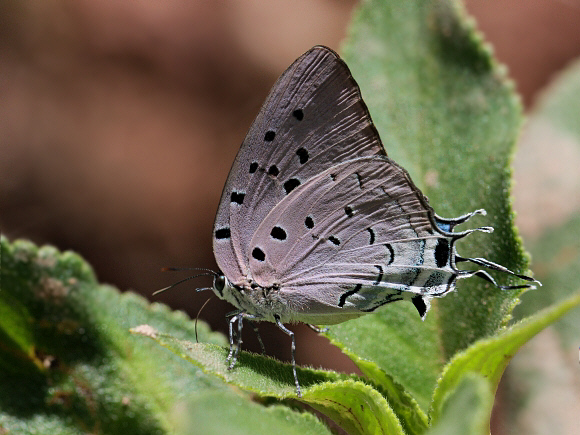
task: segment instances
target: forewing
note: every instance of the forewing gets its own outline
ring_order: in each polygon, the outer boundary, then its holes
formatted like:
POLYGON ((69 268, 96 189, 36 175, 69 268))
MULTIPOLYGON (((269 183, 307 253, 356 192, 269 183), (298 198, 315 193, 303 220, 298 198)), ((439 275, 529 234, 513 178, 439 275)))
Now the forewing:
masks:
POLYGON ((364 156, 385 155, 380 139, 361 96, 360 91, 345 63, 330 49, 323 47, 314 47, 293 63, 276 82, 249 131, 236 158, 223 191, 214 226, 214 251, 218 265, 231 282, 238 283, 247 276, 252 250, 250 243, 258 227, 269 212, 295 189, 339 162, 364 156))

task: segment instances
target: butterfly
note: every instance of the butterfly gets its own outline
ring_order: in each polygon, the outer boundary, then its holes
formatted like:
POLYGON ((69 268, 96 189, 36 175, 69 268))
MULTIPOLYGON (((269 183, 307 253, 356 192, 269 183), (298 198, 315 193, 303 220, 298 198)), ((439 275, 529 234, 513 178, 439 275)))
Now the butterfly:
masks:
POLYGON ((387 156, 357 84, 347 66, 333 50, 323 46, 315 46, 296 60, 278 79, 249 130, 235 159, 224 188, 214 224, 213 249, 220 272, 214 273, 213 292, 236 307, 229 321, 229 369, 234 367, 240 350, 243 320, 272 321, 292 339, 292 365, 297 395, 302 395, 296 371, 294 334, 283 324, 297 322, 315 325, 335 324, 373 312, 383 305, 400 300, 410 300, 424 320, 433 297, 441 297, 454 290, 458 279, 477 276, 502 289, 527 288, 533 285, 501 286, 484 270, 460 270, 455 264, 466 261, 530 281, 537 281, 482 258, 463 258, 456 253, 455 242, 475 231, 492 232, 489 226, 454 233, 453 228, 485 210, 478 210, 450 220, 439 217, 405 170, 387 156))

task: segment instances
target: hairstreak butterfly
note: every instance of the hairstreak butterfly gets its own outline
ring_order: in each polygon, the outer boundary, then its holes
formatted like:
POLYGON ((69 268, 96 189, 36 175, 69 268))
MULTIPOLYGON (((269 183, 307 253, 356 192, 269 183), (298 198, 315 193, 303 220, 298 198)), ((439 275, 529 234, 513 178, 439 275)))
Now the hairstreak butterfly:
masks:
POLYGON ((222 195, 214 225, 213 248, 220 272, 215 274, 213 291, 238 309, 231 314, 229 330, 230 340, 229 367, 234 368, 240 347, 243 320, 271 321, 291 337, 293 370, 298 396, 301 389, 296 375, 294 335, 283 323, 335 324, 369 313, 390 302, 409 299, 424 319, 433 297, 440 297, 454 290, 458 279, 478 276, 503 289, 526 288, 530 284, 502 287, 484 270, 459 270, 455 264, 467 261, 483 267, 513 275, 527 281, 536 281, 483 258, 463 258, 456 253, 455 242, 474 231, 491 232, 493 228, 485 227, 453 233, 455 226, 484 211, 480 210, 452 219, 439 218, 405 170, 387 156, 359 89, 348 68, 334 51, 317 45, 297 59, 276 82, 250 129, 233 164, 222 195))

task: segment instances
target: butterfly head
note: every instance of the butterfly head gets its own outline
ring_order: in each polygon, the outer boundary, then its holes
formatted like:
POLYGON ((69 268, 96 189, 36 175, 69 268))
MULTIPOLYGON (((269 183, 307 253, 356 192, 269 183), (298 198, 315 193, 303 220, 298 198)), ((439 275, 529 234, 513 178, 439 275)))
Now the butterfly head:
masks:
POLYGON ((219 298, 226 301, 230 303, 240 309, 240 297, 242 296, 239 288, 231 283, 228 279, 222 272, 217 272, 214 277, 213 286, 212 290, 219 298))
POLYGON ((224 290, 231 285, 223 273, 217 273, 214 278, 213 284, 213 288, 212 289, 217 296, 221 299, 224 299, 224 290))

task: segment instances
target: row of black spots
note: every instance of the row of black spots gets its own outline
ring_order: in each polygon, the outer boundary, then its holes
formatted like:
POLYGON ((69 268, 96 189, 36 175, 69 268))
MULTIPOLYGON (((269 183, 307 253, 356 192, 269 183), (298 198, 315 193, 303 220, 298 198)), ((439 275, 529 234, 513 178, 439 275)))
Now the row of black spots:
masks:
POLYGON ((265 259, 265 254, 263 250, 257 247, 255 247, 252 251, 252 257, 258 261, 259 261, 263 262, 265 259))
POLYGON ((341 295, 338 304, 339 307, 343 307, 345 304, 348 297, 359 292, 362 288, 362 284, 356 284, 355 288, 346 292, 341 295))
POLYGON ((286 239, 287 235, 286 231, 282 228, 278 226, 274 226, 272 229, 270 234, 272 238, 282 241, 286 239))
POLYGON ((242 205, 245 197, 245 193, 241 192, 232 191, 231 196, 231 202, 240 205, 242 205))
POLYGON ((352 217, 354 213, 352 207, 351 207, 347 205, 347 206, 344 207, 345 214, 349 217, 352 217))
POLYGON ((383 278, 383 270, 382 266, 378 265, 374 265, 375 268, 377 268, 378 272, 377 280, 373 283, 374 286, 379 285, 383 278))
POLYGON ((435 261, 438 268, 441 268, 448 264, 450 255, 450 250, 449 241, 445 238, 439 238, 436 245, 434 255, 435 261))
MULTIPOLYGON (((273 142, 276 136, 276 132, 272 130, 267 130, 264 136, 264 141, 267 142, 273 142)), ((304 114, 302 109, 297 109, 292 112, 292 116, 299 121, 300 121, 304 118, 304 114)))
POLYGON ((231 231, 229 227, 223 227, 225 228, 221 228, 215 231, 215 235, 216 239, 229 239, 231 236, 231 231))
POLYGON ((385 246, 387 249, 389 253, 389 260, 387 264, 387 266, 391 265, 394 261, 395 257, 395 254, 392 245, 388 243, 386 243, 385 246))

